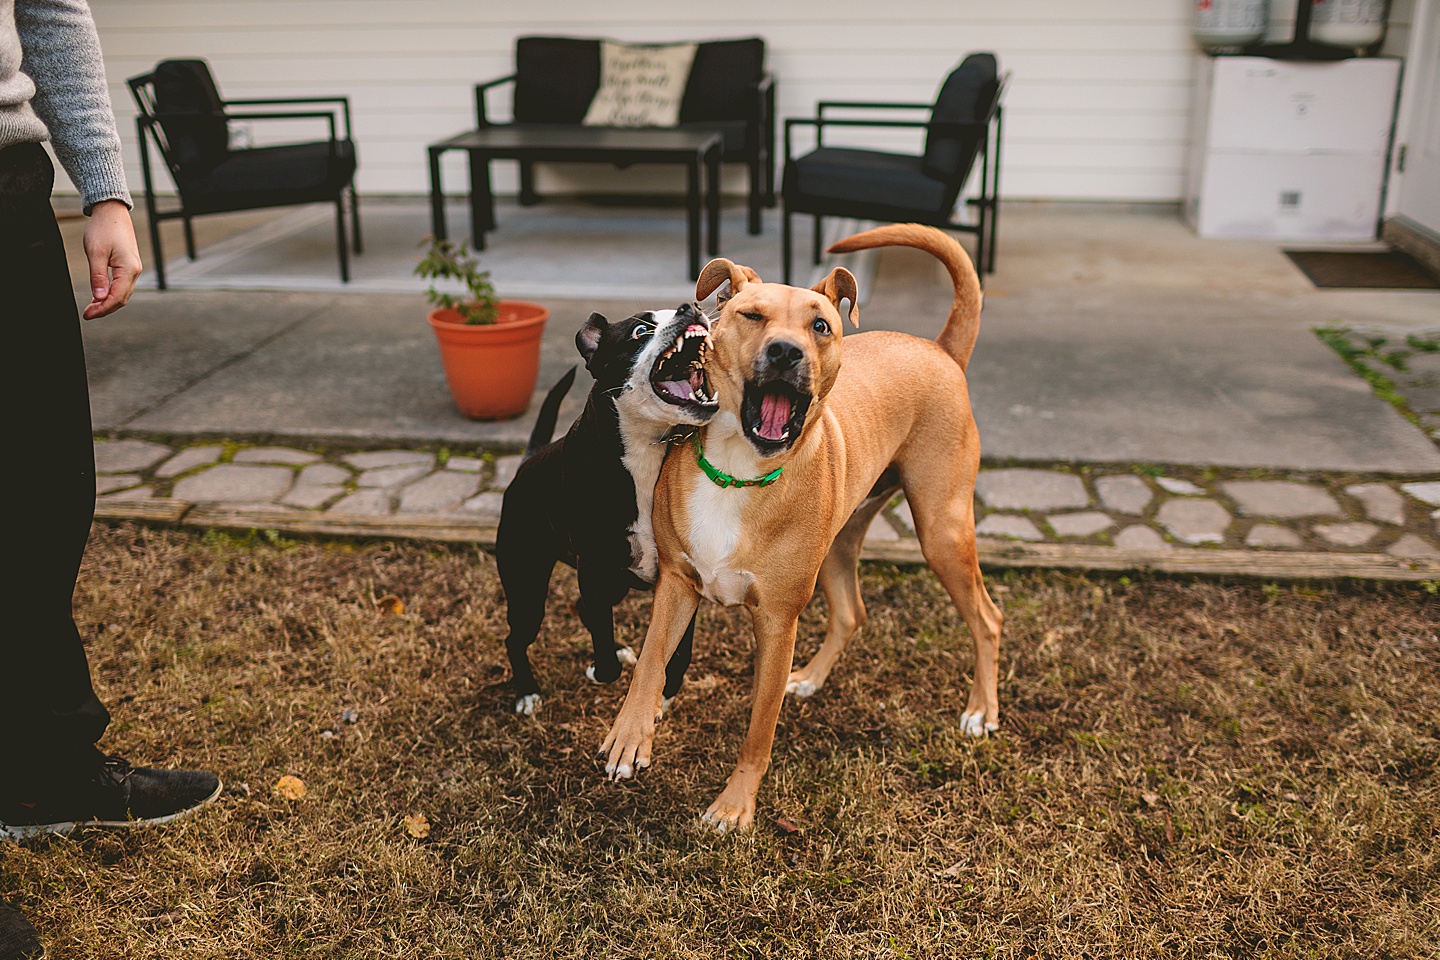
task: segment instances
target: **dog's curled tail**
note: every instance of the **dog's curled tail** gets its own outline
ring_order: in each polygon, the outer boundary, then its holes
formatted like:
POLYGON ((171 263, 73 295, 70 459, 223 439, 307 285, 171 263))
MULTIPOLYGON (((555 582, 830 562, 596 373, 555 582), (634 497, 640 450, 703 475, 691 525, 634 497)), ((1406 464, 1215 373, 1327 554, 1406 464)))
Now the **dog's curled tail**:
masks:
POLYGON ((576 366, 572 366, 550 390, 542 404, 521 461, 528 459, 542 447, 551 441, 557 421, 559 406, 571 387, 576 375, 576 366))
POLYGON ((945 325, 936 340, 956 361, 962 369, 966 368, 978 335, 982 297, 979 279, 968 253, 953 237, 934 227, 912 223, 886 225, 856 234, 839 241, 829 247, 829 252, 840 253, 886 246, 907 246, 924 250, 939 259, 946 268, 952 280, 954 295, 951 309, 945 325))

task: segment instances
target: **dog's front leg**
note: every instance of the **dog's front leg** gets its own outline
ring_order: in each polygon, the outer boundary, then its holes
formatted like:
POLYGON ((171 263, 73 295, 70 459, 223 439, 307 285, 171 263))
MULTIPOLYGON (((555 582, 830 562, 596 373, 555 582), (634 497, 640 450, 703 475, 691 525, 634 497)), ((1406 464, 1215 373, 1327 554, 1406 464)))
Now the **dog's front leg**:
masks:
POLYGON ((577 568, 577 581, 580 595, 579 610, 582 621, 592 639, 592 665, 587 671, 587 676, 594 682, 611 683, 620 677, 622 664, 635 663, 635 656, 629 647, 618 645, 615 639, 613 609, 628 593, 628 585, 617 581, 616 571, 625 567, 583 556, 577 568))
POLYGON ((636 771, 650 765, 655 724, 662 713, 667 664, 679 645, 698 607, 699 596, 692 584, 682 577, 669 572, 662 567, 655 590, 651 622, 631 680, 625 700, 600 750, 606 762, 606 777, 617 780, 633 776, 636 771))
POLYGON ((787 679, 791 670, 800 610, 767 610, 766 604, 756 602, 751 607, 756 643, 751 720, 738 762, 721 794, 701 817, 722 831, 749 828, 753 822, 759 785, 770 763, 775 730, 786 691, 787 679))

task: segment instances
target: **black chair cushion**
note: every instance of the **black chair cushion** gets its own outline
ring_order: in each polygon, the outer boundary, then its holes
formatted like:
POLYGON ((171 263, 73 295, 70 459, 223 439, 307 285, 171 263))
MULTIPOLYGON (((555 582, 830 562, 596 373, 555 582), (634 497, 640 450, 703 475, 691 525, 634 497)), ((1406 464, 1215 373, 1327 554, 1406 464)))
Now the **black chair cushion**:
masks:
MULTIPOLYGON (((993 53, 970 54, 945 80, 932 108, 931 122, 973 123, 984 119, 998 90, 998 66, 993 53)), ((945 133, 932 130, 927 133, 922 169, 928 176, 948 180, 967 172, 976 154, 982 132, 977 129, 960 133, 945 133)))
POLYGON ((692 121, 744 119, 750 111, 754 98, 747 93, 762 78, 764 70, 764 41, 758 37, 741 39, 708 41, 699 44, 681 107, 680 118, 681 124, 692 121))
POLYGON ((601 63, 600 41, 595 39, 541 36, 519 37, 516 42, 516 75, 513 112, 515 122, 559 123, 576 124, 581 123, 599 87, 601 63))
POLYGON ((187 205, 197 212, 303 202, 303 198, 331 199, 353 178, 357 165, 356 151, 351 140, 337 141, 335 154, 332 159, 329 141, 257 148, 235 151, 218 165, 192 176, 182 170, 182 185, 187 205))
POLYGON ((165 135, 173 162, 180 165, 219 163, 228 151, 228 128, 223 103, 207 63, 199 59, 164 60, 157 65, 154 74, 155 111, 165 135))
MULTIPOLYGON (((600 39, 551 36, 529 36, 516 39, 516 63, 513 112, 515 122, 581 124, 600 85, 601 45, 600 39)), ((764 44, 760 38, 699 42, 680 110, 680 125, 708 121, 745 119, 752 99, 746 94, 763 76, 764 44)), ((726 151, 731 149, 731 136, 726 133, 726 151)))
POLYGON ((920 157, 862 149, 823 147, 792 161, 785 175, 784 191, 787 196, 800 196, 866 203, 930 214, 940 213, 954 201, 954 191, 943 182, 923 173, 920 157))

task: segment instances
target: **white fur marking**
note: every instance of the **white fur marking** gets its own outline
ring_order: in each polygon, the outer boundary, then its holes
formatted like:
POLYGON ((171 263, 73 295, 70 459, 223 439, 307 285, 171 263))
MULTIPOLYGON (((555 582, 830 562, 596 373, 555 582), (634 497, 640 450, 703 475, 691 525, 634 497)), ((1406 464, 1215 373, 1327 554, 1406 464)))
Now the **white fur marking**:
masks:
POLYGON ((657 577, 658 561, 652 525, 653 493, 667 450, 662 438, 677 421, 677 408, 667 405, 655 396, 649 382, 650 372, 656 360, 669 344, 660 334, 676 314, 675 310, 652 311, 657 331, 633 362, 625 387, 616 400, 623 449, 622 462, 631 475, 636 494, 637 518, 629 532, 632 556, 631 570, 643 580, 653 583, 657 577))
MULTIPOLYGON (((727 605, 742 604, 755 579, 752 572, 733 568, 729 562, 740 540, 743 511, 753 493, 752 488, 721 488, 701 472, 694 476, 688 505, 689 521, 686 556, 701 580, 703 594, 712 601, 727 605)), ((755 476, 762 472, 759 458, 741 434, 738 419, 729 411, 718 414, 706 436, 706 458, 720 470, 733 476, 744 477, 755 476)))
POLYGON ((808 681, 792 681, 788 681, 786 692, 801 697, 809 697, 819 690, 819 686, 812 682, 808 681))
POLYGON ((970 736, 979 737, 998 730, 998 723, 986 722, 983 711, 962 713, 961 724, 962 732, 970 736))
POLYGON ((538 694, 531 694, 517 699, 515 706, 515 710, 517 714, 525 716, 533 716, 539 709, 543 703, 543 698, 538 694))

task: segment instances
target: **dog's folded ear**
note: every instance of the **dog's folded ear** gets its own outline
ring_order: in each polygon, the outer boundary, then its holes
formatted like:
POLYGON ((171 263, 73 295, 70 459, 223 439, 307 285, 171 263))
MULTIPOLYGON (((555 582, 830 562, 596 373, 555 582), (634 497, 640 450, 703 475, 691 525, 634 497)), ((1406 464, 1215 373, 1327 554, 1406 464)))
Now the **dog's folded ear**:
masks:
POLYGON ((841 300, 848 300, 850 304, 848 317, 852 325, 859 329, 859 320, 857 299, 858 295, 858 285, 853 275, 843 267, 836 267, 831 273, 810 289, 824 296, 835 306, 837 312, 841 312, 841 300))
POLYGON ((608 321, 604 316, 597 313, 592 313, 576 335, 576 344, 579 351, 586 363, 587 370, 590 369, 590 362, 597 350, 604 334, 608 327, 608 321))
POLYGON ((717 258, 710 261, 702 271, 696 285, 696 301, 703 301, 718 290, 717 301, 723 303, 739 292, 748 283, 761 283, 761 278, 754 270, 746 266, 738 265, 725 258, 717 258), (721 288, 728 282, 728 288, 721 288))

